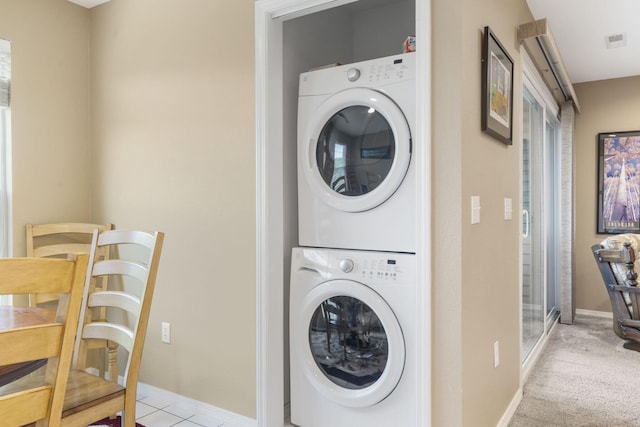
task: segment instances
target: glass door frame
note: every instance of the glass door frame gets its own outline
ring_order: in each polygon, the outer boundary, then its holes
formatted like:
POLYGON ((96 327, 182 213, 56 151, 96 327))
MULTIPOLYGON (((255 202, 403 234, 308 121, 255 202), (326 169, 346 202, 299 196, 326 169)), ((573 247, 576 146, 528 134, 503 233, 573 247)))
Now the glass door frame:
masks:
MULTIPOLYGON (((523 279, 523 246, 524 238, 525 226, 521 220, 520 247, 520 310, 521 314, 520 325, 520 349, 522 365, 522 379, 526 378, 540 353, 541 349, 558 318, 559 301, 556 300, 556 310, 550 313, 547 309, 548 251, 548 242, 552 241, 556 250, 556 267, 553 276, 556 280, 556 299, 560 294, 559 271, 558 267, 560 254, 558 248, 559 231, 558 208, 557 200, 560 195, 559 169, 560 131, 559 107, 527 53, 522 48, 522 74, 520 106, 524 115, 524 105, 525 89, 542 108, 542 153, 541 158, 543 159, 541 183, 543 193, 541 200, 542 205, 538 210, 542 213, 539 224, 542 228, 542 252, 541 256, 543 288, 543 316, 544 322, 541 334, 527 355, 523 354, 523 279), (556 130, 554 134, 553 153, 548 153, 547 128, 551 122, 556 130), (547 206, 549 192, 553 189, 554 206, 547 206), (552 209, 555 220, 552 224, 548 223, 549 212, 548 207, 552 209), (556 179, 554 183, 548 175, 548 167, 552 167, 556 179), (548 166, 549 154, 553 154, 554 164, 548 166), (555 240, 549 236, 549 232, 555 234, 555 240)), ((523 195, 523 147, 520 151, 521 176, 520 181, 520 195, 523 195)), ((524 138, 524 126, 521 126, 520 141, 524 138)), ((523 201, 521 197, 521 213, 524 208, 523 201)))
POLYGON ((561 124, 559 118, 548 113, 545 118, 545 144, 544 163, 545 199, 547 204, 544 208, 547 225, 545 229, 545 276, 546 280, 545 287, 545 330, 547 334, 560 316, 560 256, 561 252, 560 245, 560 187, 561 124), (549 307, 549 280, 553 280, 556 285, 553 291, 554 307, 549 307), (549 137, 552 131, 551 140, 549 137))
POLYGON ((546 258, 545 231, 546 227, 545 208, 545 175, 544 171, 545 113, 542 100, 525 84, 523 88, 522 103, 522 128, 521 195, 522 229, 520 246, 521 252, 521 360, 525 360, 545 333, 545 266, 546 258))

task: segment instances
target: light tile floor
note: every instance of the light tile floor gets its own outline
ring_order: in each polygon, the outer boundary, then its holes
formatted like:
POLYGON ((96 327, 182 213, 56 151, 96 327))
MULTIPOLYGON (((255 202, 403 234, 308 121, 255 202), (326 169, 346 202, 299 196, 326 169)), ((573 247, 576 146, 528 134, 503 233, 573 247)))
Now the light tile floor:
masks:
POLYGON ((137 422, 147 427, 169 427, 173 426, 186 427, 235 427, 224 420, 197 413, 191 409, 178 405, 147 397, 142 397, 138 399, 136 409, 137 422))

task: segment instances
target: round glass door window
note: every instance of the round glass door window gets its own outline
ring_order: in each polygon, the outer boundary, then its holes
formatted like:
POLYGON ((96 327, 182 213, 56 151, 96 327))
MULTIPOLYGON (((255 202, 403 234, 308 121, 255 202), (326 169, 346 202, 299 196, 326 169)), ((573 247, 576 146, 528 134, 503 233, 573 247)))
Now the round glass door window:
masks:
POLYGON ((371 106, 355 105, 343 109, 334 114, 326 123, 319 135, 316 147, 316 159, 318 170, 325 183, 337 193, 346 196, 362 196, 377 188, 386 178, 390 171, 394 161, 396 144, 393 131, 389 123, 383 115, 371 106))
POLYGON ((371 209, 385 202, 400 186, 409 168, 411 157, 411 132, 405 116, 396 103, 384 94, 366 88, 354 88, 339 92, 326 100, 306 119, 304 131, 301 141, 306 145, 299 150, 298 165, 311 189, 318 198, 331 207, 348 212, 360 212, 371 209))
POLYGON ((318 367, 330 381, 341 387, 352 390, 362 389, 368 387, 377 381, 382 375, 386 367, 389 354, 388 339, 380 319, 370 307, 360 300, 349 296, 336 296, 324 300, 312 315, 309 328, 309 343, 312 355, 318 367))
POLYGON ((296 319, 292 321, 293 350, 303 363, 303 373, 308 381, 327 398, 341 405, 351 407, 365 407, 374 405, 384 399, 394 390, 401 378, 405 361, 405 342, 400 325, 391 308, 377 292, 362 283, 346 280, 331 280, 313 288, 302 301, 296 319))

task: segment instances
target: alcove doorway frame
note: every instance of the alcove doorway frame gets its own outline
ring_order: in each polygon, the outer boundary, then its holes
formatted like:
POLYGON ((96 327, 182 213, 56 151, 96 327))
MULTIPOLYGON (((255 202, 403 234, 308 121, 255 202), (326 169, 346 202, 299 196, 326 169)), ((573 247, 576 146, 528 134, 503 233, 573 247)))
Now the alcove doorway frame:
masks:
MULTIPOLYGON (((255 0, 256 165, 256 425, 260 427, 285 426, 284 365, 284 277, 290 273, 284 267, 283 180, 283 21, 362 0, 255 0)), ((416 329, 421 339, 417 345, 418 375, 417 401, 422 403, 415 412, 416 426, 431 426, 431 160, 431 0, 415 0, 417 50, 416 55, 417 70, 416 93, 416 131, 413 154, 416 164, 418 186, 417 205, 417 263, 418 283, 415 302, 424 309, 417 310, 416 329)))

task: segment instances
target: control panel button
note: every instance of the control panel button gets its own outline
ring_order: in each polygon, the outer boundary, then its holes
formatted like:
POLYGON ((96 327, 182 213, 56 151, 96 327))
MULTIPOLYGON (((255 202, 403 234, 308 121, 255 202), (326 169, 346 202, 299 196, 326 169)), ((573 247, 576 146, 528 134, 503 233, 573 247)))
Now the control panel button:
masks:
POLYGON ((347 72, 347 78, 350 82, 354 82, 358 80, 360 77, 361 73, 359 69, 357 68, 350 68, 347 72))
POLYGON ((352 271, 354 267, 354 263, 353 260, 347 258, 340 261, 339 267, 344 273, 348 273, 352 271))

